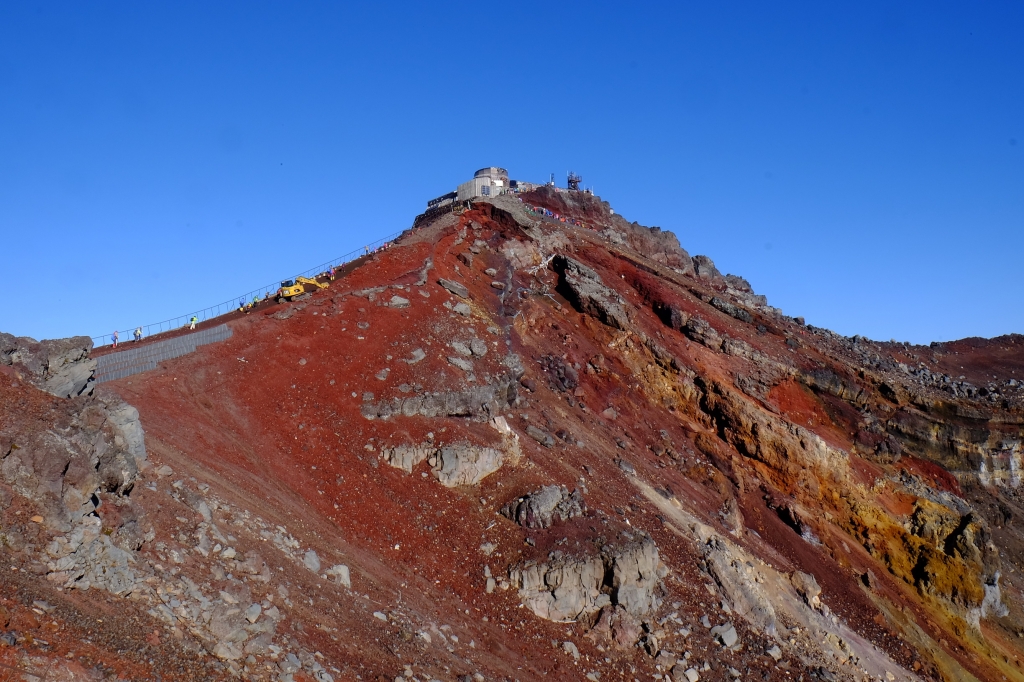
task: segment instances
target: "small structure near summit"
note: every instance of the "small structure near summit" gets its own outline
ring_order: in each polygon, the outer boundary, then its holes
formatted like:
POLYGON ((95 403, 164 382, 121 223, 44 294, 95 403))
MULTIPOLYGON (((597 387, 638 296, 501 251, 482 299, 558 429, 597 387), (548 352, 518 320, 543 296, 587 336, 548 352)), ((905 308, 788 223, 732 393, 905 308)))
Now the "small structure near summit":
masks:
POLYGON ((484 167, 475 172, 473 178, 458 185, 456 190, 442 195, 427 202, 428 211, 468 201, 480 197, 490 197, 497 196, 510 192, 516 193, 531 190, 540 186, 539 184, 509 179, 508 171, 500 167, 484 167))
POLYGON ((507 169, 498 167, 486 167, 476 171, 472 179, 459 185, 457 189, 457 200, 463 201, 482 196, 495 196, 505 193, 510 186, 507 169))
MULTIPOLYGON (((494 197, 510 193, 515 194, 531 191, 545 186, 553 188, 558 192, 566 191, 556 187, 553 173, 550 182, 542 184, 510 179, 507 169, 499 167, 485 167, 476 171, 472 179, 459 184, 455 190, 441 195, 428 201, 426 211, 414 219, 413 228, 451 212, 460 213, 472 200, 482 197, 494 197)), ((570 171, 567 177, 567 190, 593 194, 592 189, 581 189, 582 177, 570 171)))

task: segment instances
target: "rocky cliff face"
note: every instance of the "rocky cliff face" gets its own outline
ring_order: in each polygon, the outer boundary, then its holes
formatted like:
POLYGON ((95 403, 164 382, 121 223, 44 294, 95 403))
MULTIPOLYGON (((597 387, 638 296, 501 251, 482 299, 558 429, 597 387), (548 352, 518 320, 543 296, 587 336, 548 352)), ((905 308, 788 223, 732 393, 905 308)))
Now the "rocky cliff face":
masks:
POLYGON ((70 339, 37 341, 27 337, 17 337, 0 332, 0 367, 9 367, 43 390, 58 396, 67 398, 91 393, 94 384, 93 377, 97 362, 88 357, 93 343, 89 337, 75 337, 70 339))
POLYGON ((843 337, 783 315, 738 276, 721 273, 708 256, 689 256, 673 234, 630 223, 593 196, 544 188, 520 198, 497 197, 419 228, 306 300, 228 317, 232 337, 95 391, 86 341, 41 342, 0 335, 0 524, 13 572, 2 572, 0 664, 59 667, 68 679, 375 679, 447 680, 614 679, 1020 680, 1024 543, 1018 520, 1024 416, 1024 336, 917 346, 843 337))

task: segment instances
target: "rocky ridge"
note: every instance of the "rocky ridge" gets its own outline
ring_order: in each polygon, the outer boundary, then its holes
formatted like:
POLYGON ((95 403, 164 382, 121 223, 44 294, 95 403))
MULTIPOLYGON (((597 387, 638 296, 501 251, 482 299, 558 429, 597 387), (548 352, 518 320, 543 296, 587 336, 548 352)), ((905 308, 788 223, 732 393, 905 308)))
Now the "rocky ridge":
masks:
POLYGON ((740 277, 720 272, 708 256, 689 256, 673 234, 627 222, 594 196, 544 188, 522 197, 495 197, 411 231, 321 293, 231 319, 232 337, 145 374, 92 388, 88 340, 44 342, 0 336, 0 520, 10 561, 0 660, 25 666, 59 662, 67 679, 365 679, 672 679, 1019 679, 1024 540, 1015 525, 1024 424, 1018 372, 1024 372, 1024 342, 1018 337, 917 346, 845 338, 782 314, 740 277), (586 227, 540 215, 530 206, 546 207, 586 227), (109 639, 93 645, 97 608, 109 639))

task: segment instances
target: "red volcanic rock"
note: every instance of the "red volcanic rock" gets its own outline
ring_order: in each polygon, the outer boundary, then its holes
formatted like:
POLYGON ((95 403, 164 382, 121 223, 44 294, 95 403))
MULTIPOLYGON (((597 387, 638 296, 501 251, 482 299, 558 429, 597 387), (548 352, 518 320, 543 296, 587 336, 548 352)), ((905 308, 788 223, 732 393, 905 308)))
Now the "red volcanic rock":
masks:
MULTIPOLYGON (((67 679, 355 679, 647 679, 676 670, 724 680, 731 668, 752 679, 829 678, 1017 679, 1024 539, 1015 521, 1024 430, 1024 345, 1017 336, 918 347, 846 337, 799 323, 771 307, 740 277, 722 274, 704 256, 691 259, 672 234, 629 223, 589 194, 545 190, 485 200, 411 231, 299 303, 261 304, 257 314, 225 316, 231 337, 89 392, 78 370, 64 375, 83 395, 59 399, 27 383, 51 380, 50 365, 13 359, 28 342, 0 342, 0 528, 7 552, 0 576, 0 664, 59 672, 67 679)), ((71 342, 48 346, 47 359, 78 352, 71 342)), ((90 362, 87 348, 60 367, 90 362)))

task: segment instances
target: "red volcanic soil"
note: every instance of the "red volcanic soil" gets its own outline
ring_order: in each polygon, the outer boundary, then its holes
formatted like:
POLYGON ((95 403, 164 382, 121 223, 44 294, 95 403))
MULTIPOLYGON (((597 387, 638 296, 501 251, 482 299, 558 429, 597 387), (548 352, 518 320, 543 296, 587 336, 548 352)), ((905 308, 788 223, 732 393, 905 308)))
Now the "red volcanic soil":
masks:
MULTIPOLYGON (((831 520, 840 510, 840 487, 903 523, 916 498, 902 490, 877 490, 900 466, 937 489, 960 493, 956 479, 939 466, 907 456, 892 467, 849 452, 869 401, 855 382, 856 364, 830 375, 843 386, 814 387, 809 374, 838 364, 843 344, 760 306, 739 317, 722 300, 735 301, 721 278, 700 280, 672 268, 683 260, 672 236, 630 236, 660 249, 657 262, 599 237, 595 231, 559 223, 560 236, 521 226, 488 204, 404 236, 395 247, 360 260, 329 286, 301 301, 261 306, 204 323, 231 325, 232 337, 160 365, 157 370, 107 383, 139 412, 151 461, 131 500, 145 509, 158 541, 145 544, 139 557, 163 568, 179 542, 185 555, 173 570, 216 593, 230 588, 232 576, 216 575, 192 553, 184 528, 197 524, 197 511, 183 502, 191 490, 209 490, 214 521, 230 531, 232 549, 267 561, 269 580, 247 584, 252 603, 289 603, 276 634, 295 648, 316 651, 338 679, 393 680, 410 665, 417 679, 454 679, 480 671, 488 680, 581 679, 649 679, 669 672, 639 645, 620 649, 584 637, 593 623, 553 623, 533 615, 513 588, 487 591, 488 576, 503 577, 523 563, 589 555, 649 535, 669 571, 658 590, 664 607, 647 622, 659 648, 713 663, 700 679, 731 680, 730 666, 751 679, 798 679, 827 661, 784 640, 781 662, 765 653, 777 640, 750 628, 722 599, 690 529, 683 529, 639 491, 639 481, 783 573, 799 570, 814 574, 830 611, 901 666, 911 667, 920 657, 876 606, 882 596, 897 610, 913 603, 912 592, 831 520), (410 473, 389 465, 381 451, 403 444, 506 446, 495 425, 482 417, 364 416, 366 407, 399 399, 479 388, 509 377, 513 354, 525 368, 516 399, 499 414, 515 432, 521 452, 475 486, 444 488, 424 461, 410 473), (533 242, 561 239, 557 250, 591 267, 629 313, 626 330, 605 323, 575 300, 533 242), (499 514, 506 504, 546 484, 582 492, 587 513, 547 529, 524 529, 499 514), (666 324, 658 312, 670 308, 686 319, 700 318, 731 343, 732 353, 666 324), (794 450, 755 451, 734 431, 763 416, 759 436, 787 438, 794 450), (706 614, 712 623, 733 622, 744 645, 735 651, 718 645, 699 620, 706 614), (848 468, 801 470, 798 457, 818 447, 848 468), (335 563, 351 568, 351 590, 323 577, 335 563), (715 389, 739 396, 727 407, 710 404, 715 389), (322 565, 318 573, 306 569, 300 557, 314 549, 322 565), (294 547, 283 550, 268 528, 294 537, 294 547), (465 300, 448 292, 440 278, 466 286, 465 300), (861 576, 871 567, 880 578, 869 591, 861 576), (531 426, 553 438, 546 445, 527 435, 531 426), (673 612, 690 633, 659 621, 673 612), (562 649, 567 640, 579 647, 579 661, 562 649), (476 339, 471 359, 457 348, 476 339)), ((124 617, 124 639, 51 651, 94 659, 131 679, 135 660, 112 661, 111 651, 187 644, 189 635, 124 617)), ((541 195, 538 199, 578 219, 624 223, 599 203, 541 195)), ((87 640, 91 629, 66 622, 67 639, 87 640)), ((969 349, 944 344, 942 361, 968 357, 969 349)), ((117 526, 117 505, 100 506, 105 526, 117 526)), ((1017 340, 995 355, 1009 368, 1017 340)), ((21 410, 47 410, 47 396, 21 410)), ((261 658, 246 670, 271 670, 261 658)))
POLYGON ((820 398, 804 385, 792 380, 787 380, 772 388, 768 397, 770 402, 791 422, 805 426, 814 431, 833 447, 850 450, 852 443, 847 432, 841 429, 834 421, 820 398))
MULTIPOLYGON (((580 396, 575 409, 546 390, 544 404, 531 397, 508 418, 515 422, 529 422, 612 444, 603 454, 560 442, 551 454, 529 438, 521 441, 528 464, 484 480, 478 489, 445 489, 425 475, 426 464, 412 475, 378 462, 377 451, 384 445, 424 442, 431 431, 437 443, 466 441, 493 445, 496 432, 487 424, 457 420, 366 421, 358 412, 368 392, 377 400, 400 395, 404 384, 420 392, 460 388, 464 379, 446 360, 449 340, 485 338, 492 351, 476 365, 477 376, 498 375, 510 340, 507 320, 497 319, 498 333, 488 332, 486 320, 460 317, 440 305, 452 297, 435 282, 441 276, 464 281, 485 304, 498 300, 486 276, 459 267, 452 257, 454 234, 433 244, 423 241, 392 250, 305 303, 276 306, 265 314, 232 320, 233 338, 169 363, 156 372, 115 382, 120 393, 140 410, 151 451, 173 467, 209 482, 235 504, 287 526, 306 543, 353 566, 355 590, 369 595, 356 603, 401 604, 423 621, 449 624, 463 642, 474 641, 473 664, 521 677, 557 672, 566 664, 559 655, 537 657, 535 648, 566 637, 565 628, 524 614, 513 591, 483 594, 485 564, 497 575, 514 563, 558 549, 588 553, 632 524, 655 532, 663 557, 675 567, 695 563, 691 553, 625 485, 609 496, 606 485, 589 488, 590 515, 549 531, 524 531, 495 514, 498 508, 523 493, 551 482, 573 488, 624 476, 614 463, 615 437, 629 438, 628 452, 637 464, 659 465, 646 445, 660 440, 657 427, 670 427, 679 438, 679 422, 658 424, 623 418, 626 429, 593 414, 613 403, 630 412, 625 383, 612 380, 580 396), (426 287, 388 290, 372 302, 349 292, 374 286, 414 282, 429 255, 436 265, 426 287), (411 300, 410 308, 396 309, 379 305, 397 293, 411 300), (426 359, 414 365, 403 362, 416 347, 426 350, 426 359), (488 541, 502 548, 488 559, 478 548, 488 541), (299 311, 284 321, 270 316, 291 307, 299 311), (384 381, 375 376, 385 367, 391 370, 384 381)), ((340 652, 351 668, 391 674, 417 655, 414 644, 381 640, 381 625, 365 609, 310 612, 308 622, 328 620, 360 645, 340 652)), ((585 360, 602 349, 569 332, 593 323, 566 306, 546 300, 529 306, 526 319, 552 333, 543 350, 585 360)), ((682 492, 694 486, 675 471, 664 482, 682 492)), ((337 643, 320 639, 320 651, 338 651, 337 643)))
POLYGON ((943 490, 954 494, 963 497, 963 492, 957 478, 952 474, 937 464, 909 456, 904 456, 899 463, 899 467, 919 476, 932 487, 938 490, 943 490))
MULTIPOLYGON (((556 551, 590 554, 625 530, 642 527, 655 538, 664 561, 676 572, 666 584, 667 600, 700 611, 707 597, 691 569, 698 557, 635 491, 616 462, 623 458, 704 513, 713 524, 722 501, 714 473, 695 460, 697 480, 655 452, 668 439, 678 452, 693 451, 690 433, 670 411, 649 410, 631 373, 607 347, 615 333, 574 310, 559 294, 528 297, 511 319, 500 315, 502 294, 489 283, 505 277, 506 262, 495 255, 502 229, 481 212, 469 211, 460 220, 483 225, 477 237, 488 244, 470 268, 453 257, 461 251, 454 230, 435 236, 419 234, 302 302, 286 304, 228 320, 235 334, 148 374, 113 382, 118 391, 140 411, 151 453, 181 473, 207 482, 231 503, 287 528, 305 545, 316 548, 326 564, 345 562, 353 568, 353 595, 333 595, 322 604, 315 595, 325 594, 314 575, 289 574, 294 589, 315 598, 298 610, 306 634, 323 654, 362 674, 393 676, 407 663, 464 674, 478 667, 522 680, 554 673, 561 678, 579 678, 587 670, 570 664, 550 643, 565 640, 568 626, 543 621, 522 610, 514 590, 485 594, 485 567, 502 576, 511 565, 556 551), (422 464, 412 475, 378 461, 381 447, 420 442, 495 444, 496 432, 487 423, 456 419, 398 418, 368 421, 359 412, 364 402, 465 387, 468 378, 448 362, 451 340, 486 340, 490 353, 473 361, 478 384, 503 374, 502 358, 510 351, 519 353, 536 388, 505 416, 521 434, 528 423, 565 435, 549 450, 525 436, 520 439, 524 458, 471 489, 441 487, 422 464), (541 485, 553 483, 586 490, 587 516, 545 531, 525 531, 496 514, 503 504, 541 485), (459 637, 458 654, 423 648, 411 625, 397 627, 372 618, 369 612, 399 608, 420 628, 445 624, 459 637), (553 392, 538 359, 550 355, 581 368, 603 354, 605 372, 587 376, 574 393, 553 392), (470 287, 474 316, 462 317, 442 305, 459 301, 436 283, 442 276, 470 287), (337 641, 312 627, 317 622, 346 635, 337 641), (434 263, 424 287, 415 286, 428 257, 434 263), (395 294, 409 300, 408 308, 384 306, 395 294), (419 364, 406 363, 416 348, 427 354, 419 364), (394 287, 367 297, 360 290, 388 285, 394 287), (489 558, 479 548, 487 542, 499 547, 489 558), (493 278, 481 271, 489 266, 500 270, 493 278), (600 414, 611 405, 617 418, 600 414)), ((799 539, 761 504, 762 516, 752 515, 770 546, 801 563, 827 565, 819 551, 799 539)), ((824 572, 819 579, 836 595, 836 610, 866 626, 885 645, 870 605, 844 582, 851 578, 824 572)), ((822 408, 798 386, 780 397, 796 419, 827 421, 822 408)), ((653 672, 649 658, 597 651, 585 640, 574 637, 586 661, 612 656, 613 666, 653 672)), ((621 260, 597 263, 617 268, 606 276, 642 276, 621 260)), ((738 668, 765 664, 751 653, 727 654, 738 668)), ((690 344, 678 339, 671 350, 687 356, 690 344)), ((645 325, 659 326, 652 313, 644 310, 645 325)), ((722 315, 723 327, 740 324, 722 315)))
POLYGON ((991 339, 969 338, 957 341, 932 344, 932 350, 937 360, 939 370, 953 377, 964 376, 967 381, 980 386, 997 379, 1002 380, 1015 378, 1019 381, 1024 381, 1024 335, 1012 334, 991 339))

